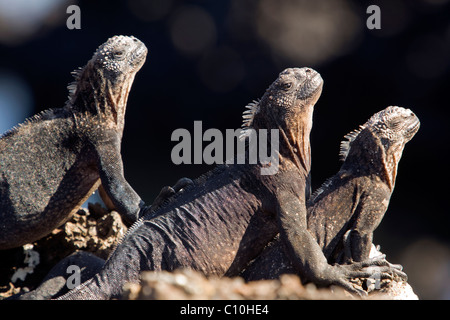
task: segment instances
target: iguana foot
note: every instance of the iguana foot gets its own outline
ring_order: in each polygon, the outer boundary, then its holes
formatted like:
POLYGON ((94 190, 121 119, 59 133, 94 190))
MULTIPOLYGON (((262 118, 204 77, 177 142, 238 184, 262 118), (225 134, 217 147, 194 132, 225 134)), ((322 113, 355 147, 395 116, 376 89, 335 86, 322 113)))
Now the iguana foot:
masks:
POLYGON ((172 187, 168 186, 166 186, 162 188, 160 192, 151 205, 151 209, 152 207, 154 209, 160 206, 165 200, 169 198, 175 194, 175 192, 172 187))
MULTIPOLYGON (((376 247, 373 243, 372 246, 370 253, 369 258, 374 258, 384 256, 384 260, 385 259, 385 255, 379 250, 381 249, 380 245, 376 245, 376 247)), ((390 263, 386 260, 385 260, 386 262, 391 268, 400 270, 401 271, 403 270, 403 266, 399 264, 394 264, 390 263)))
POLYGON ((389 272, 400 277, 401 278, 406 281, 408 276, 403 272, 402 273, 403 267, 402 265, 389 263, 386 259, 386 255, 380 251, 380 246, 372 244, 370 252, 368 259, 360 262, 355 262, 352 257, 352 254, 350 250, 351 247, 349 237, 351 230, 348 230, 344 236, 344 256, 339 257, 338 263, 342 265, 353 265, 354 267, 359 269, 376 266, 377 267, 382 267, 382 272, 389 272))
POLYGON ((361 262, 354 262, 351 264, 356 266, 354 267, 365 268, 379 268, 379 272, 388 273, 399 277, 403 280, 407 281, 407 274, 402 271, 404 266, 397 264, 393 264, 387 261, 385 253, 380 255, 381 256, 373 257, 361 262))
POLYGON ((389 263, 385 258, 385 254, 360 262, 354 262, 350 264, 342 265, 334 265, 342 277, 338 278, 333 284, 339 285, 348 291, 356 294, 360 296, 366 296, 367 292, 354 286, 351 281, 352 279, 361 278, 370 278, 380 280, 388 279, 392 280, 395 275, 406 281, 408 276, 402 271, 402 266, 389 263))
POLYGON ((402 271, 403 269, 402 265, 397 264, 393 264, 387 261, 385 253, 378 256, 364 261, 358 262, 353 261, 349 264, 340 266, 349 266, 350 270, 358 272, 362 272, 362 275, 354 276, 357 277, 364 278, 371 277, 379 273, 383 275, 382 279, 391 278, 394 276, 399 276, 402 280, 407 281, 407 275, 402 271), (366 270, 370 270, 369 274, 366 270))
POLYGON ((175 192, 177 192, 181 191, 187 187, 193 185, 194 183, 191 179, 184 177, 180 179, 179 179, 173 187, 172 187, 175 192))
POLYGON ((177 181, 173 187, 167 186, 163 187, 158 195, 155 199, 151 206, 152 209, 155 209, 163 204, 165 200, 169 199, 172 196, 177 193, 181 191, 188 186, 194 184, 192 180, 188 178, 184 177, 177 181))

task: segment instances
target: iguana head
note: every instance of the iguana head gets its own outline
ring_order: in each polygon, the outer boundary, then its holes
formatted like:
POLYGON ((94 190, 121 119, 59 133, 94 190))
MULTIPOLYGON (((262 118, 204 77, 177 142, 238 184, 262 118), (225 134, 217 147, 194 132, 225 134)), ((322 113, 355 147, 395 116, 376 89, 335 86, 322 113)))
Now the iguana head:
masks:
POLYGON ((69 103, 72 103, 74 109, 79 109, 97 114, 102 114, 111 119, 116 123, 123 126, 123 120, 128 94, 136 74, 140 69, 145 61, 147 53, 147 47, 139 40, 132 36, 115 36, 109 39, 96 50, 93 56, 85 66, 72 72, 76 81, 69 85, 69 103))
POLYGON ((254 101, 246 107, 250 109, 244 112, 243 116, 244 120, 242 137, 246 137, 251 131, 247 129, 279 129, 280 145, 280 154, 283 156, 293 158, 298 165, 302 165, 305 169, 309 170, 310 162, 310 148, 309 137, 312 126, 312 120, 313 108, 320 96, 322 89, 323 81, 319 73, 312 69, 306 68, 288 68, 281 72, 276 80, 272 83, 263 96, 259 101, 254 101))
POLYGON ((132 36, 114 36, 108 40, 97 49, 89 63, 91 63, 95 69, 102 71, 104 76, 111 82, 119 82, 123 81, 127 74, 134 74, 141 68, 145 61, 147 53, 147 47, 139 40, 132 36))
POLYGON ((264 112, 273 112, 275 111, 284 115, 291 114, 297 114, 301 109, 311 105, 314 105, 320 96, 322 88, 323 81, 319 73, 310 68, 288 68, 281 72, 278 77, 267 90, 261 100, 261 107, 269 109, 264 112))
POLYGON ((269 118, 273 118, 273 123, 261 128, 267 129, 274 128, 280 123, 287 121, 295 121, 298 116, 304 112, 306 108, 315 104, 320 96, 322 89, 323 81, 319 73, 310 68, 288 68, 281 72, 278 77, 270 86, 260 100, 255 100, 246 107, 247 109, 243 115, 244 120, 243 124, 243 128, 256 128, 257 124, 269 118))
POLYGON ((393 188, 395 180, 398 163, 401 157, 405 144, 412 139, 417 132, 420 126, 420 122, 418 118, 411 110, 396 106, 391 106, 375 114, 363 125, 359 129, 352 132, 345 136, 346 140, 341 143, 341 149, 340 153, 341 159, 352 164, 353 167, 358 166, 361 168, 368 166, 375 170, 383 170, 388 180, 390 186, 393 188))
POLYGON ((411 140, 418 130, 420 126, 420 122, 418 118, 411 110, 396 106, 391 106, 375 114, 368 120, 364 126, 370 129, 375 135, 379 137, 385 147, 388 148, 393 145, 399 143, 405 144, 407 142, 411 140))

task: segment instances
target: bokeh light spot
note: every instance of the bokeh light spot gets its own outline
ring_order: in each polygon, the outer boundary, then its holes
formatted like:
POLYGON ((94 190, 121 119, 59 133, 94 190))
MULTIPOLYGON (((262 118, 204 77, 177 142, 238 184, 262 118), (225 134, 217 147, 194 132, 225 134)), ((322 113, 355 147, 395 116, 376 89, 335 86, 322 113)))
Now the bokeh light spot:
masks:
POLYGON ((26 117, 30 116, 33 111, 32 95, 29 87, 25 81, 16 74, 6 71, 0 71, 0 135, 7 131, 19 123, 23 122, 26 117))
POLYGON ((216 40, 216 28, 213 19, 207 11, 200 7, 196 6, 183 6, 172 16, 170 28, 171 38, 175 47, 184 54, 196 55, 201 53, 212 45, 216 40))

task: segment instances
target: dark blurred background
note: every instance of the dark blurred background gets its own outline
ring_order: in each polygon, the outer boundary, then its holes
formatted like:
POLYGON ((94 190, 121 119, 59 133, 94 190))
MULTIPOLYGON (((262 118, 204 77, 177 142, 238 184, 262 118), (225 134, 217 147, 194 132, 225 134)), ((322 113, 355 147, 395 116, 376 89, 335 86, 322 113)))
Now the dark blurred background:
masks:
POLYGON ((180 127, 193 132, 193 120, 203 120, 203 130, 210 128, 240 128, 243 108, 249 102, 260 97, 283 68, 309 66, 319 71, 325 82, 322 96, 316 106, 312 133, 313 187, 318 187, 327 178, 337 172, 340 166, 338 159, 339 144, 343 136, 363 123, 374 113, 390 105, 396 105, 411 108, 421 120, 421 128, 412 141, 407 144, 399 168, 395 190, 386 216, 375 234, 375 240, 391 262, 403 264, 415 291, 422 298, 450 299, 450 248, 448 191, 449 136, 450 44, 450 0, 361 1, 339 0, 315 1, 245 0, 184 1, 174 0, 83 1, 47 0, 34 1, 18 0, 14 1, 0 0, 0 134, 29 116, 50 107, 62 107, 67 97, 66 85, 73 80, 69 73, 88 61, 97 47, 108 38, 116 34, 134 35, 148 45, 149 53, 146 63, 137 76, 129 97, 122 151, 127 179, 149 205, 162 186, 172 184, 182 176, 194 178, 210 169, 207 165, 174 165, 170 158, 171 150, 177 143, 171 141, 171 132, 180 127), (367 7, 375 3, 381 8, 381 30, 370 30, 366 27, 367 7), (72 3, 81 8, 81 30, 68 30, 66 9, 72 3))

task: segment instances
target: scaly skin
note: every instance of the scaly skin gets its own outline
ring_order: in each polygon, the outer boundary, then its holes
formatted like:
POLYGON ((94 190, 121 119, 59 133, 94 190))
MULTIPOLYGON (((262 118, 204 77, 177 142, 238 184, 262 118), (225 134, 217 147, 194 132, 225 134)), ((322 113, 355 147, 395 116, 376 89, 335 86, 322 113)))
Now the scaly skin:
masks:
MULTIPOLYGON (((399 161, 405 145, 418 131, 420 123, 418 118, 408 109, 397 107, 388 107, 372 116, 360 129, 347 135, 341 146, 341 157, 344 162, 336 175, 326 181, 313 195, 308 203, 308 230, 316 240, 330 263, 349 263, 369 261, 369 255, 373 240, 373 233, 385 214, 394 186, 399 161)), ((254 280, 278 278, 282 273, 295 273, 295 269, 283 247, 281 240, 277 239, 242 273, 243 277, 247 280, 254 280)), ((384 271, 390 271, 404 278, 407 276, 401 271, 401 266, 387 265, 384 271)))
MULTIPOLYGON (((310 149, 309 136, 312 125, 312 117, 314 106, 320 95, 322 87, 322 79, 318 73, 308 68, 294 68, 283 71, 257 104, 245 117, 253 129, 278 129, 280 138, 278 152, 279 164, 278 171, 271 175, 261 175, 261 169, 267 168, 268 164, 239 164, 229 163, 222 165, 194 182, 193 186, 177 194, 155 211, 150 210, 131 227, 121 243, 107 261, 103 269, 92 278, 60 298, 63 299, 107 299, 120 296, 123 285, 127 282, 138 282, 140 272, 147 270, 172 270, 185 267, 201 271, 207 275, 236 275, 258 255, 277 233, 281 233, 281 240, 288 249, 290 259, 301 276, 318 284, 326 285, 337 284, 354 291, 348 279, 368 274, 352 266, 333 266, 329 265, 318 244, 307 230, 305 198, 309 190, 310 149)), ((248 161, 249 153, 248 148, 246 155, 248 161)))
POLYGON ((124 178, 122 161, 120 152, 127 98, 136 73, 142 67, 148 51, 144 44, 134 37, 116 36, 100 46, 86 66, 74 72, 76 82, 69 85, 69 99, 63 108, 47 110, 29 119, 0 137, 0 249, 13 248, 36 240, 48 234, 55 228, 64 223, 98 187, 101 183, 122 217, 131 223, 137 220, 144 203, 124 178))
MULTIPOLYGON (((12 296, 7 299, 12 300, 43 300, 55 298, 68 292, 69 283, 73 282, 76 276, 73 272, 67 271, 70 266, 75 266, 79 268, 79 278, 80 282, 86 281, 99 272, 106 261, 88 252, 82 251, 78 251, 74 253, 58 262, 49 272, 37 288, 29 292, 12 296)), ((151 206, 153 211, 178 192, 193 184, 192 180, 187 178, 183 178, 178 180, 174 186, 164 186, 161 191, 154 201, 151 206)))

